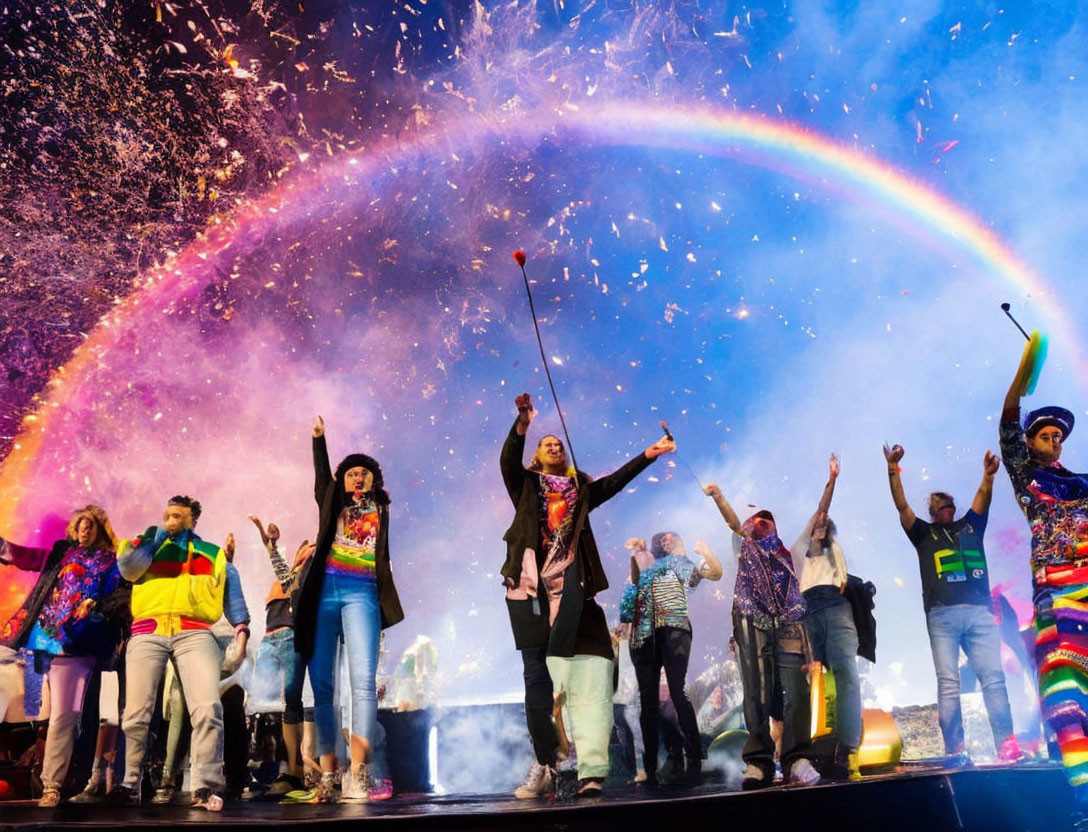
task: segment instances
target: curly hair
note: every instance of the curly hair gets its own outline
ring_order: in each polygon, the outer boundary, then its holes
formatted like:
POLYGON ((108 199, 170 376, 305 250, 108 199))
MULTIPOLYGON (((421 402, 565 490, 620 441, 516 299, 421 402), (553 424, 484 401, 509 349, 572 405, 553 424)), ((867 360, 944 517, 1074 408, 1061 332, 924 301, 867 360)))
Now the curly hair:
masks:
POLYGON ((116 551, 117 539, 107 514, 101 507, 93 504, 88 504, 84 508, 74 511, 66 528, 66 537, 72 541, 76 541, 79 526, 83 519, 87 519, 92 525, 92 535, 90 548, 103 550, 116 551))

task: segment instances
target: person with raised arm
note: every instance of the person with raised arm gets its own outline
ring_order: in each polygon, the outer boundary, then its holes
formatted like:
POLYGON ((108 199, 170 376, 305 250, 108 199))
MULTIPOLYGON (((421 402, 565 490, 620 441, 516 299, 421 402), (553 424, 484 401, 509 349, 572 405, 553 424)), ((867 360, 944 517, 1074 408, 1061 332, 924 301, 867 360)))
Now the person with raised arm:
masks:
POLYGON ((806 605, 805 624, 815 659, 830 668, 834 678, 836 695, 835 706, 836 764, 845 767, 849 779, 859 779, 858 755, 862 734, 862 708, 859 676, 857 667, 858 635, 851 605, 844 595, 848 578, 845 557, 837 539, 837 527, 828 514, 840 468, 838 458, 832 453, 829 464, 829 476, 817 508, 791 549, 796 571, 800 573, 800 587, 806 605))
POLYGON ((256 527, 266 550, 275 577, 265 601, 266 618, 265 631, 258 652, 254 671, 252 696, 259 702, 282 698, 284 705, 281 728, 287 759, 287 771, 278 777, 267 793, 270 797, 281 796, 304 789, 301 749, 304 711, 303 694, 306 672, 306 660, 294 648, 294 613, 292 602, 304 565, 316 548, 305 539, 299 546, 292 562, 288 563, 278 545, 280 532, 276 524, 270 522, 266 528, 258 517, 251 515, 250 519, 256 527))
POLYGON ((990 608, 989 578, 983 543, 992 496, 994 478, 1001 460, 987 449, 983 459, 983 475, 969 510, 957 520, 954 497, 941 491, 931 493, 928 502, 929 523, 916 517, 906 498, 898 466, 904 455, 903 446, 884 447, 891 493, 903 529, 917 552, 922 583, 923 601, 937 681, 938 713, 947 763, 956 767, 972 765, 965 745, 960 696, 959 656, 961 647, 979 681, 998 757, 1005 762, 1015 762, 1025 757, 1013 732, 1011 711, 1000 656, 1000 634, 990 608))
POLYGON ((719 581, 724 573, 721 564, 704 539, 696 542, 693 559, 688 557, 680 536, 674 532, 660 532, 651 539, 651 563, 631 557, 632 584, 626 587, 621 604, 621 622, 630 624, 630 653, 638 682, 640 701, 640 724, 644 749, 643 761, 647 785, 652 788, 657 785, 658 757, 660 726, 660 676, 664 667, 669 692, 684 737, 687 762, 683 774, 687 785, 698 785, 701 781, 702 745, 695 713, 685 688, 692 641, 692 628, 688 613, 688 592, 704 580, 719 581))
POLYGON ((341 800, 367 803, 392 796, 374 781, 368 768, 377 734, 377 697, 376 678, 381 631, 403 620, 404 614, 393 579, 389 548, 389 497, 379 462, 366 454, 354 453, 344 458, 333 472, 328 455, 323 418, 317 415, 312 428, 312 446, 315 476, 315 498, 320 509, 319 530, 313 553, 302 569, 295 609, 294 649, 305 657, 313 693, 318 752, 322 776, 310 802, 335 802, 336 742, 341 722, 334 705, 337 647, 344 641, 351 701, 350 767, 344 779, 341 800))
POLYGON ((1024 394, 1031 368, 1023 361, 1005 397, 999 429, 1001 453, 1019 506, 1031 530, 1030 566, 1032 571, 1036 659, 1042 716, 1056 736, 1068 779, 1080 801, 1088 801, 1088 635, 1082 634, 1088 611, 1088 474, 1071 472, 1058 461, 1075 423, 1073 412, 1053 405, 1032 410, 1020 421, 1020 397, 1024 394))
POLYGON ((589 520, 590 512, 617 494, 660 455, 675 450, 674 442, 664 437, 612 473, 595 480, 570 465, 562 440, 546 434, 538 443, 528 466, 523 465, 526 434, 536 413, 528 393, 516 397, 517 415, 499 455, 503 481, 516 513, 504 536, 507 546, 506 560, 501 570, 515 643, 523 658, 526 717, 536 759, 524 784, 515 791, 516 798, 538 798, 554 791, 558 740, 552 717, 555 695, 566 699, 571 720, 571 733, 578 752, 579 796, 599 796, 608 770, 608 742, 612 724, 612 674, 614 651, 604 613, 593 597, 608 586, 589 520))
POLYGON ((805 674, 816 672, 804 624, 805 605, 789 552, 780 539, 774 516, 769 510, 758 510, 742 524, 716 483, 704 487, 733 533, 733 547, 738 559, 732 611, 733 643, 741 675, 745 721, 749 735, 741 755, 746 765, 742 786, 744 790, 762 789, 773 783, 775 745, 770 723, 776 680, 780 682, 784 700, 780 757, 783 773, 790 784, 815 785, 821 778, 809 759, 811 739, 809 682, 805 674))

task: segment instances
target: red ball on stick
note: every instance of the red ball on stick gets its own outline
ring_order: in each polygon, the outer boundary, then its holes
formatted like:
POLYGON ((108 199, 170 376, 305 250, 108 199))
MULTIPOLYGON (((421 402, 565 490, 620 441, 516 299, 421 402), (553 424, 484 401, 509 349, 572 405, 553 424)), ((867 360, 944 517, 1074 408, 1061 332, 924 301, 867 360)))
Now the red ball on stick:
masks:
POLYGON ((524 267, 526 263, 526 255, 524 251, 520 250, 513 251, 513 257, 520 267, 524 267))

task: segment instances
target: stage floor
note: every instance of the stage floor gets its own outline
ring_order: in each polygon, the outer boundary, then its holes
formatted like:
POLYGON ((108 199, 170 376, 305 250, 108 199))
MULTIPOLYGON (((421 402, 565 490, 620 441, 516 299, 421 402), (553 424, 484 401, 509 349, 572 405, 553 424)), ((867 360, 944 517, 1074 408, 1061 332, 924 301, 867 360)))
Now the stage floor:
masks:
POLYGON ((864 777, 861 782, 799 787, 778 786, 757 792, 728 791, 722 785, 706 785, 696 789, 651 791, 632 786, 608 789, 602 797, 555 802, 514 800, 505 795, 403 795, 379 804, 291 805, 257 801, 229 802, 221 814, 193 811, 184 805, 123 808, 63 805, 55 809, 39 809, 32 801, 0 802, 0 830, 14 832, 37 830, 125 828, 126 832, 197 826, 208 829, 248 826, 290 826, 292 830, 317 829, 333 832, 336 826, 365 824, 371 830, 385 827, 465 830, 501 828, 508 830, 566 829, 595 830, 681 825, 686 830, 750 824, 758 830, 866 829, 877 830, 1004 830, 1052 832, 1071 829, 1078 817, 1060 765, 1045 763, 1014 766, 989 766, 950 771, 926 764, 903 765, 896 773, 864 777))

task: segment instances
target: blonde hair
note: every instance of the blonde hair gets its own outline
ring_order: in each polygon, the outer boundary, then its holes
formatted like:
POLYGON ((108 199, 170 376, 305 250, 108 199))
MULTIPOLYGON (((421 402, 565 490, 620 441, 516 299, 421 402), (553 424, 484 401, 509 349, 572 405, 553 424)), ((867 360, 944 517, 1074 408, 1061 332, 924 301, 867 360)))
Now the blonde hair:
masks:
POLYGON ((87 519, 92 525, 92 537, 89 546, 93 549, 116 551, 117 545, 117 538, 106 513, 100 506, 89 504, 73 513, 66 528, 66 537, 73 542, 78 539, 78 529, 83 519, 87 519))

